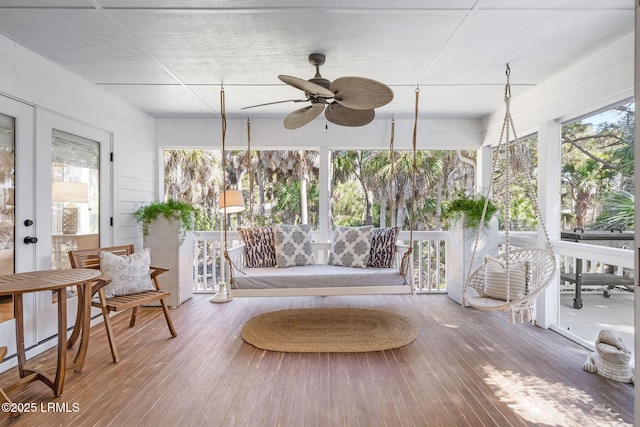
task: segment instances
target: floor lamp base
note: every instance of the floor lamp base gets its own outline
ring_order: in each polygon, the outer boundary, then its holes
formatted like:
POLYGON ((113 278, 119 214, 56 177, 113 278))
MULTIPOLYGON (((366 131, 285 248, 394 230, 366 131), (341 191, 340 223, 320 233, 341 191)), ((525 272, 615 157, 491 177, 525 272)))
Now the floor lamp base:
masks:
POLYGON ((224 303, 228 302, 232 300, 232 298, 228 292, 227 291, 227 284, 221 281, 218 285, 218 290, 216 293, 210 300, 211 303, 224 303))

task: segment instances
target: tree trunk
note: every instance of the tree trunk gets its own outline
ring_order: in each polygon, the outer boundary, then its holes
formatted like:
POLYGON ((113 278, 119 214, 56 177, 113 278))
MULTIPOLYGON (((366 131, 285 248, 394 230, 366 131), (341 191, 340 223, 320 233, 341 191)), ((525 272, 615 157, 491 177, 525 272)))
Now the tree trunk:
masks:
POLYGON ((589 191, 579 191, 576 196, 575 206, 576 222, 576 226, 580 228, 584 228, 586 221, 589 206, 591 197, 589 191))

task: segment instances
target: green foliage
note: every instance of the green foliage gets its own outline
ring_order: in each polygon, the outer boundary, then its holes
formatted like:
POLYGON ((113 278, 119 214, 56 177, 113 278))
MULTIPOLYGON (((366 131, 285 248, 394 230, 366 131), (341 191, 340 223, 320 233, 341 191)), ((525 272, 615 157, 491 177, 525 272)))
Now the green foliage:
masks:
POLYGON ((134 213, 135 218, 142 226, 143 234, 148 236, 149 225, 155 220, 161 216, 169 220, 175 219, 180 221, 185 230, 193 230, 193 225, 192 220, 195 210, 190 204, 178 201, 169 198, 166 202, 155 202, 137 209, 134 213))
POLYGON ((590 228, 600 230, 634 230, 635 199, 634 194, 630 192, 620 190, 609 195, 603 202, 603 210, 594 223, 590 228))
POLYGON ((450 201, 443 203, 443 217, 454 221, 462 218, 464 213, 464 228, 477 229, 480 223, 485 205, 487 203, 487 207, 483 225, 486 226, 494 215, 498 210, 497 206, 491 201, 484 196, 474 197, 467 197, 461 196, 450 201))
POLYGON ((333 215, 334 225, 339 226, 359 226, 363 225, 362 216, 363 218, 363 192, 358 183, 354 181, 342 183, 337 183, 334 190, 333 205, 333 215))

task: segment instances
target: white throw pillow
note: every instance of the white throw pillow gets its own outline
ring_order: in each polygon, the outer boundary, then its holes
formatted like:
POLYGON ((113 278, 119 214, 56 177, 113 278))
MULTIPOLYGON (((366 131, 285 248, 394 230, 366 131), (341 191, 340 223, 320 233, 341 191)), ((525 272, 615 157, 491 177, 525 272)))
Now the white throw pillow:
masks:
POLYGON ((493 257, 487 256, 484 261, 484 296, 501 300, 507 300, 507 277, 509 277, 509 301, 513 301, 521 298, 529 293, 530 262, 526 261, 511 262, 509 265, 509 275, 507 276, 506 266, 503 262, 493 257))
POLYGON ((337 227, 333 241, 331 245, 327 264, 331 265, 362 268, 366 268, 370 258, 373 226, 365 226, 361 227, 337 227))
POLYGON ((276 266, 280 268, 295 266, 312 265, 314 261, 311 242, 310 225, 302 224, 304 225, 273 225, 276 266))
POLYGON ((100 252, 100 268, 103 275, 107 278, 111 279, 111 283, 104 287, 105 294, 106 298, 143 292, 155 289, 151 280, 150 271, 150 252, 147 247, 141 251, 125 256, 121 256, 108 252, 100 252))

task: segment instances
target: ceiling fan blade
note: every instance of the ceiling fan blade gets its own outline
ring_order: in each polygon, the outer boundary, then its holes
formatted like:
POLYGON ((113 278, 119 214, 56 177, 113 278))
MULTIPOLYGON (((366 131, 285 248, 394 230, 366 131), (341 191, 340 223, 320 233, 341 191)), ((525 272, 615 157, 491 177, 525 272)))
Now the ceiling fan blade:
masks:
POLYGON ((282 103, 291 102, 306 102, 309 100, 305 99, 293 99, 289 100, 285 100, 272 102, 260 104, 244 107, 241 108, 242 110, 251 108, 264 106, 282 103))
POLYGON ((370 79, 359 77, 342 77, 335 80, 331 83, 330 90, 335 94, 334 99, 345 107, 358 110, 366 110, 374 108, 378 108, 388 103, 392 100, 394 95, 392 90, 385 84, 370 79))
POLYGON ((331 103, 326 109, 325 116, 329 122, 343 126, 356 127, 365 125, 369 123, 374 119, 375 115, 374 109, 362 110, 351 109, 337 103, 331 103))
POLYGON ((278 78, 285 83, 296 88, 304 91, 312 95, 327 98, 332 98, 335 94, 330 90, 325 88, 317 84, 295 77, 284 75, 279 75, 278 78))
POLYGON ((307 124, 316 118, 321 114, 324 109, 325 104, 321 103, 315 103, 310 106, 306 107, 296 110, 288 115, 284 120, 284 124, 285 128, 290 129, 296 129, 301 127, 307 124))

